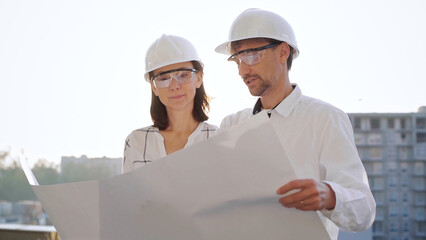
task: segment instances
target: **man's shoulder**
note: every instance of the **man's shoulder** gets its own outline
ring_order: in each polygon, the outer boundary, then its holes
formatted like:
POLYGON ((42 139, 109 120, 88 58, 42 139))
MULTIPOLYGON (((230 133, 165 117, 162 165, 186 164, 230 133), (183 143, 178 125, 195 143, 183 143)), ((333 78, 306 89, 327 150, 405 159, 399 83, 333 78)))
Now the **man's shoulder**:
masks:
POLYGON ((345 113, 342 110, 328 102, 315 98, 307 96, 303 96, 301 103, 301 107, 304 108, 313 113, 323 114, 326 113, 339 113, 337 114, 345 113))
POLYGON ((226 129, 234 126, 245 120, 249 119, 253 115, 252 110, 253 112, 252 108, 248 108, 244 109, 226 116, 222 121, 220 127, 220 129, 226 129))
POLYGON ((347 121, 348 117, 347 113, 342 110, 334 105, 325 101, 318 99, 310 97, 304 96, 300 102, 299 107, 297 111, 299 116, 302 116, 311 118, 318 122, 327 122, 336 124, 342 120, 347 121))

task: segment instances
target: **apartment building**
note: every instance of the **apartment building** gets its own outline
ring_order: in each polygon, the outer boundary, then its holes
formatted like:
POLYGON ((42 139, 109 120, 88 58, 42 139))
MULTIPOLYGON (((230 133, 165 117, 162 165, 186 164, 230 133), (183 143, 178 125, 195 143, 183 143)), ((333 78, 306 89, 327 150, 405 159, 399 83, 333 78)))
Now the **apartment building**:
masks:
POLYGON ((361 158, 367 171, 370 185, 377 204, 376 215, 372 230, 374 240, 426 240, 426 105, 419 108, 418 112, 408 113, 348 113, 354 129, 355 142, 361 158))

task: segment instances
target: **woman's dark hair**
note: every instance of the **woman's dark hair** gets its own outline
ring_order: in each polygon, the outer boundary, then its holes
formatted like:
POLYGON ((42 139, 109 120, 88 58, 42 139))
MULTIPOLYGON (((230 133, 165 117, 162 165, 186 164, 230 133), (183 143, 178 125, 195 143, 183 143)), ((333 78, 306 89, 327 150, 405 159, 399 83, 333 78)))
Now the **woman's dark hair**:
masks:
MULTIPOLYGON (((200 87, 196 89, 194 100, 194 105, 192 115, 196 121, 201 122, 208 120, 208 113, 210 109, 209 103, 210 99, 207 95, 205 91, 203 82, 200 87)), ((169 121, 165 105, 160 101, 159 97, 155 95, 153 91, 152 92, 151 106, 150 110, 151 116, 153 122, 153 126, 159 128, 159 130, 165 130, 169 125, 169 121)), ((197 69, 203 76, 203 66, 197 61, 191 61, 195 69, 197 69)), ((149 76, 151 79, 153 72, 149 72, 149 76)))

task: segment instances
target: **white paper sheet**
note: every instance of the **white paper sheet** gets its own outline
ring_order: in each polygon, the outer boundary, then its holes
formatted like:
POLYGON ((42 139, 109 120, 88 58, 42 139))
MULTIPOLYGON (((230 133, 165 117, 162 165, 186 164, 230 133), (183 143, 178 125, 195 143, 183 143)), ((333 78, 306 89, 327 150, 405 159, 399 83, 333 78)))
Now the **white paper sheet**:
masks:
POLYGON ((27 161, 23 155, 22 153, 19 158, 20 160, 21 167, 23 170, 30 185, 39 185, 37 180, 33 174, 30 167, 29 166, 27 161))
POLYGON ((210 139, 183 150, 131 172, 105 180, 41 186, 33 186, 34 190, 55 226, 62 240, 85 239, 139 239, 148 240, 187 239, 207 240, 228 239, 237 240, 266 239, 270 240, 279 239, 330 239, 316 212, 306 212, 282 207, 278 202, 279 197, 276 193, 277 188, 296 177, 272 127, 266 122, 270 119, 264 114, 260 114, 239 126, 210 139))

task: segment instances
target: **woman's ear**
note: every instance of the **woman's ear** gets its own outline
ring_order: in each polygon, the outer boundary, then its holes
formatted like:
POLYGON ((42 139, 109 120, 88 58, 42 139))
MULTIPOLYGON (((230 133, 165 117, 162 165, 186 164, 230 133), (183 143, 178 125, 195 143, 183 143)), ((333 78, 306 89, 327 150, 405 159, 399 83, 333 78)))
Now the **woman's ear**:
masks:
POLYGON ((196 83, 196 88, 200 88, 203 82, 203 74, 199 72, 197 72, 196 75, 197 76, 196 83))
POLYGON ((155 85, 152 80, 150 81, 151 87, 151 88, 153 92, 155 95, 156 96, 158 96, 158 91, 155 85))

